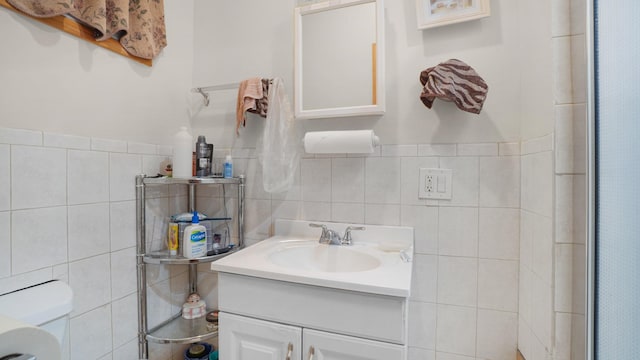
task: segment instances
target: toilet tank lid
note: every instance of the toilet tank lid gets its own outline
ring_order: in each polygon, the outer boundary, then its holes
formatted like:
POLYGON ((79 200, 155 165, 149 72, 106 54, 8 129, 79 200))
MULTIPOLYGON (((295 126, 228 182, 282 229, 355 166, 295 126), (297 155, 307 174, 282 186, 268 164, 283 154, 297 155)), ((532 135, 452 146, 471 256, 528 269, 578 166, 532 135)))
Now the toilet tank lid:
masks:
POLYGON ((68 284, 61 281, 51 281, 45 283, 19 290, 0 296, 0 314, 34 325, 40 325, 70 313, 72 309, 72 300, 73 296, 72 291, 68 284))

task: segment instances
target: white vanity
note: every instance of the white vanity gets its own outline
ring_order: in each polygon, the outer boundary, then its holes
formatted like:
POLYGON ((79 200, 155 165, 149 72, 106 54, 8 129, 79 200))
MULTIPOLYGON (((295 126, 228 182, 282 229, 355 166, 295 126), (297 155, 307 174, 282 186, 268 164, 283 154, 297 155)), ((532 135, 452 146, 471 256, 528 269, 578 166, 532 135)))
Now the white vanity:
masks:
MULTIPOLYGON (((401 360, 407 357, 407 312, 411 280, 413 248, 413 229, 405 227, 375 226, 367 225, 364 230, 352 231, 352 245, 331 245, 318 243, 322 229, 310 227, 307 221, 276 220, 275 236, 213 263, 212 269, 219 272, 220 343, 220 357, 226 360, 297 360, 301 359, 328 360, 352 360, 359 359, 401 360)), ((344 234, 349 224, 324 223, 338 234, 344 234)))

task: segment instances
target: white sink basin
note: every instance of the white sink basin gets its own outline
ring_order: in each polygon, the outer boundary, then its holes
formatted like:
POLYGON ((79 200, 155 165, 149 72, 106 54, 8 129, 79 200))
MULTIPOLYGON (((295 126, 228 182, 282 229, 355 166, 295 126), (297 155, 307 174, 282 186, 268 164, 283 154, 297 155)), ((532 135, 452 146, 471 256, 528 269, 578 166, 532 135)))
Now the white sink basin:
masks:
MULTIPOLYGON (((336 245, 318 244, 321 229, 309 227, 309 222, 289 220, 276 220, 275 235, 217 261, 211 263, 211 269, 220 272, 354 291, 384 295, 408 297, 411 283, 413 244, 413 229, 401 227, 366 225, 366 230, 353 232, 353 245, 336 245)), ((329 227, 342 234, 350 224, 328 223, 329 227)))
POLYGON ((281 267, 311 271, 332 272, 357 272, 371 270, 380 266, 381 262, 378 258, 346 246, 340 246, 321 244, 310 244, 289 245, 284 245, 269 255, 268 260, 281 267))

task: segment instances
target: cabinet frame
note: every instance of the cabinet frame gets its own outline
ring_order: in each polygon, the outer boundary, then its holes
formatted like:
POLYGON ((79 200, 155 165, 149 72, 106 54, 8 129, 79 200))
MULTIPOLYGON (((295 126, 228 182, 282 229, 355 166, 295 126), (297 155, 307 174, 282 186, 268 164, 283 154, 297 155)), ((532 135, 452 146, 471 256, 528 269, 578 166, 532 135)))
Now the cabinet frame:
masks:
POLYGON ((189 265, 189 293, 197 292, 197 265, 201 263, 207 263, 215 261, 243 248, 244 244, 245 183, 245 179, 243 175, 233 178, 188 178, 148 177, 144 174, 136 176, 136 252, 138 303, 138 333, 139 359, 148 359, 149 351, 148 342, 162 343, 185 344, 196 342, 217 336, 218 332, 207 330, 205 317, 189 320, 182 319, 180 312, 151 330, 148 326, 146 264, 160 264, 189 265), (156 185, 173 185, 176 184, 188 185, 188 212, 193 212, 196 206, 195 201, 195 189, 197 185, 221 185, 232 184, 238 186, 238 200, 237 213, 235 217, 238 227, 238 246, 226 253, 193 259, 189 259, 179 256, 167 256, 163 258, 155 254, 151 256, 146 253, 146 187, 156 185), (172 335, 171 328, 186 328, 189 330, 177 336, 172 335))

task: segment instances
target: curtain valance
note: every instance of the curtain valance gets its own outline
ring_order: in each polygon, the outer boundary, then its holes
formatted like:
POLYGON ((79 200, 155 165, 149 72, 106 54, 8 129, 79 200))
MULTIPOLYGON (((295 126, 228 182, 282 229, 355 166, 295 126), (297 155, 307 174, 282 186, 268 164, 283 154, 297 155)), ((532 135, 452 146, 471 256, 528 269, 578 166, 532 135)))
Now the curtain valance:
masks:
POLYGON ((167 44, 166 37, 163 0, 8 0, 11 5, 32 16, 39 17, 52 17, 62 15, 67 15, 72 17, 95 30, 94 37, 99 41, 114 38, 118 39, 125 50, 132 55, 147 59, 151 59, 158 55, 167 44))

